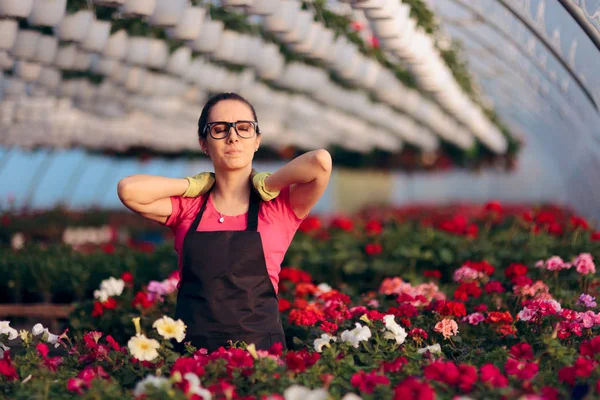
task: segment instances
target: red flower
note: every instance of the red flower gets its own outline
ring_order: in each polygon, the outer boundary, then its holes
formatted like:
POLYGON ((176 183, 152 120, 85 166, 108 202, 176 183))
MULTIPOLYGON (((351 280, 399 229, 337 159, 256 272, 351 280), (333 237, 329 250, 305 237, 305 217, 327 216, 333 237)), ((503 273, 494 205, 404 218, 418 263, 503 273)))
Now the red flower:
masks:
POLYGON ((405 357, 401 356, 390 362, 384 362, 382 363, 382 367, 385 373, 394 373, 399 372, 402 370, 403 366, 408 364, 408 360, 405 357))
POLYGON ((291 303, 287 299, 281 298, 280 297, 278 301, 279 307, 279 311, 282 312, 286 311, 287 310, 291 307, 291 303))
POLYGON ((477 369, 473 366, 465 364, 460 364, 458 367, 459 371, 458 388, 465 393, 470 392, 477 381, 478 380, 477 369))
POLYGON ((509 352, 509 356, 517 360, 524 361, 533 361, 534 355, 531 346, 527 343, 520 343, 511 347, 509 352))
POLYGON ((480 378, 483 383, 488 383, 491 387, 496 388, 500 388, 508 386, 508 380, 501 372, 497 367, 489 363, 484 365, 480 369, 480 378))
POLYGON ((491 323, 510 323, 514 320, 513 319, 509 311, 504 312, 500 312, 492 311, 488 313, 488 317, 486 318, 486 322, 491 323))
POLYGON ((106 300, 106 301, 102 303, 103 308, 106 309, 116 309, 117 305, 117 301, 114 298, 110 297, 106 300))
POLYGON ((423 277, 428 277, 437 279, 441 279, 442 275, 440 271, 438 270, 425 270, 423 274, 425 276, 423 277))
POLYGON ((501 282, 497 281, 490 281, 484 286, 484 290, 489 294, 494 293, 501 293, 505 291, 505 290, 501 282))
POLYGON ((528 380, 532 378, 537 374, 538 370, 538 364, 534 362, 519 361, 513 358, 508 358, 505 364, 505 370, 507 374, 516 376, 519 380, 528 380))
POLYGON ((346 217, 338 217, 333 219, 332 218, 331 225, 332 227, 346 231, 352 231, 354 226, 352 220, 346 217))
POLYGON ((269 354, 273 355, 278 357, 282 355, 283 349, 283 344, 280 342, 275 342, 268 350, 269 354))
POLYGON ((498 201, 491 201, 484 205, 484 211, 489 212, 491 212, 501 214, 503 210, 502 207, 501 203, 498 201))
POLYGON ((143 308, 151 308, 154 303, 155 302, 151 301, 147 293, 143 291, 138 291, 135 296, 131 303, 134 308, 138 306, 142 307, 143 308))
POLYGON ((531 285, 533 282, 531 278, 525 275, 514 277, 513 276, 512 281, 513 285, 520 287, 528 285, 531 285))
POLYGON ((280 280, 282 281, 286 280, 294 283, 305 282, 311 282, 312 280, 311 276, 307 272, 291 267, 283 267, 280 272, 280 280))
POLYGON ((380 47, 379 40, 375 35, 371 36, 371 46, 374 48, 378 49, 380 47))
POLYGON ((582 356, 586 356, 593 359, 596 354, 600 354, 600 336, 597 336, 588 341, 584 341, 581 345, 579 351, 582 356))
POLYGON ((101 244, 101 248, 104 253, 109 254, 114 254, 115 250, 115 248, 114 244, 110 243, 106 243, 102 245, 101 244))
POLYGON ((419 338, 426 339, 429 337, 428 336, 427 332, 422 329, 418 328, 412 328, 408 333, 409 336, 415 338, 419 338))
POLYGON ((362 370, 353 375, 350 381, 353 387, 358 387, 361 392, 366 393, 372 393, 377 385, 389 385, 390 381, 386 376, 378 375, 376 371, 372 371, 368 373, 364 373, 366 372, 362 370))
POLYGON ((481 261, 477 262, 471 261, 466 261, 463 265, 463 266, 467 266, 479 272, 482 272, 487 275, 490 276, 494 273, 495 269, 493 266, 486 261, 481 261))
POLYGON ((110 335, 109 334, 106 338, 106 340, 111 346, 115 351, 120 351, 121 349, 119 345, 114 338, 110 335))
POLYGON ((464 282, 466 283, 461 283, 454 293, 454 298, 457 300, 464 301, 468 300, 469 296, 476 298, 480 297, 482 292, 478 282, 464 282))
POLYGON ((365 231, 366 229, 367 234, 379 234, 382 232, 383 228, 380 222, 375 220, 369 220, 365 226, 365 231))
POLYGON ((394 388, 394 396, 393 400, 435 400, 435 393, 432 387, 427 383, 418 381, 415 377, 408 377, 394 388))
POLYGON ((587 221, 584 218, 575 216, 571 216, 570 220, 571 226, 572 224, 573 229, 581 228, 584 230, 589 230, 589 225, 587 221))
POLYGON ((0 375, 3 375, 8 381, 17 380, 19 379, 17 372, 11 360, 10 354, 10 350, 4 350, 3 357, 0 361, 0 375))
POLYGON ((451 386, 455 386, 458 382, 460 373, 458 367, 452 362, 447 362, 435 361, 425 367, 423 371, 424 377, 430 380, 434 380, 451 386))
POLYGON ((559 236, 563 235, 564 231, 562 226, 560 224, 556 223, 550 223, 548 227, 548 233, 549 233, 555 236, 559 236))
POLYGON ((314 365, 320 358, 319 353, 313 353, 311 355, 304 349, 297 352, 293 351, 289 351, 286 355, 285 360, 288 369, 294 372, 303 372, 308 368, 314 365))
POLYGON ((369 243, 365 245, 365 250, 366 254, 371 256, 376 255, 381 253, 383 249, 382 248, 381 244, 377 243, 369 243))
POLYGON ((320 326, 320 327, 324 332, 329 333, 331 334, 336 332, 338 329, 338 325, 334 323, 332 323, 328 321, 323 321, 320 326))
POLYGON ((515 263, 511 263, 505 270, 505 276, 510 279, 514 278, 519 276, 526 275, 528 271, 528 267, 526 265, 515 263))
POLYGON ((322 316, 316 312, 312 310, 306 310, 292 309, 289 314, 289 320, 291 324, 302 326, 311 326, 315 324, 319 321, 323 320, 322 316))
POLYGON ((125 272, 121 275, 121 279, 126 283, 129 284, 133 283, 133 275, 129 272, 125 272))
POLYGON ((103 313, 102 303, 101 303, 98 301, 94 301, 93 305, 92 316, 93 317, 97 317, 102 315, 103 313))
POLYGON ((364 29, 364 27, 362 23, 358 21, 352 21, 351 24, 351 28, 355 31, 360 31, 364 29))
POLYGON ((559 369, 558 374, 559 381, 564 382, 570 385, 570 386, 574 386, 576 383, 576 372, 575 367, 571 366, 567 366, 559 369))
POLYGON ((573 367, 575 368, 575 376, 582 378, 588 378, 594 370, 596 366, 596 362, 587 358, 582 357, 578 357, 573 367))
POLYGON ((598 232, 591 233, 590 238, 591 241, 600 241, 600 231, 598 232))
POLYGON ((314 231, 316 231, 320 229, 322 224, 320 219, 316 217, 312 216, 308 216, 303 220, 298 229, 300 232, 307 233, 314 231))
POLYGON ((464 304, 459 302, 453 301, 445 301, 436 301, 433 305, 434 310, 440 314, 444 316, 455 316, 457 317, 466 316, 466 309, 464 304))

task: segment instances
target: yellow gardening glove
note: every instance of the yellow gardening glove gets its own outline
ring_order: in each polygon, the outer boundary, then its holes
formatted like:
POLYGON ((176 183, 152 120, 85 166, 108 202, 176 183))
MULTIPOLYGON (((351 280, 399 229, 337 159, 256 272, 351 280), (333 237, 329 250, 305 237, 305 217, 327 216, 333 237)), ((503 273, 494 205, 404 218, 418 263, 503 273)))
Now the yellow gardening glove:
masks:
POLYGON ((254 189, 259 194, 263 201, 269 201, 275 199, 279 195, 280 191, 272 192, 265 190, 265 179, 272 174, 267 172, 262 172, 258 173, 253 167, 251 176, 254 189))
POLYGON ((182 197, 196 197, 200 195, 205 194, 213 185, 215 181, 215 177, 214 173, 210 172, 203 172, 196 175, 189 177, 184 178, 190 183, 187 189, 183 194, 182 197))

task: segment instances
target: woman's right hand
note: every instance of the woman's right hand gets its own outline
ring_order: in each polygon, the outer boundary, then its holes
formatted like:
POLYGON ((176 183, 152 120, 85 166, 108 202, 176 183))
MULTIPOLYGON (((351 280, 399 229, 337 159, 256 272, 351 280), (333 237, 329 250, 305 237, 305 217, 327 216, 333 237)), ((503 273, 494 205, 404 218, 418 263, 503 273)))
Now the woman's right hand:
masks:
POLYGON ((188 180, 181 178, 171 178, 141 174, 137 174, 121 179, 117 186, 117 192, 120 199, 125 206, 140 215, 148 219, 156 221, 164 224, 172 212, 170 196, 181 196, 188 189, 189 185, 188 180))

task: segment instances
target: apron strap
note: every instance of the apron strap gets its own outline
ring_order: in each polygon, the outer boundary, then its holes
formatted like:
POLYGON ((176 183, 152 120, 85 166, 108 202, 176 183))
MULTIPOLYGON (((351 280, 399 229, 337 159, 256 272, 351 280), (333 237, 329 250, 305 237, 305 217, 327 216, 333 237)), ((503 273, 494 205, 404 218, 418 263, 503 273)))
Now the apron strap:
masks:
MULTIPOLYGON (((260 202, 260 198, 256 192, 252 187, 250 193, 250 199, 247 222, 247 226, 246 231, 257 231, 258 221, 258 214, 260 202)), ((207 192, 202 205, 198 213, 188 231, 188 233, 197 231, 198 226, 201 219, 205 211, 210 194, 214 186, 207 192)))

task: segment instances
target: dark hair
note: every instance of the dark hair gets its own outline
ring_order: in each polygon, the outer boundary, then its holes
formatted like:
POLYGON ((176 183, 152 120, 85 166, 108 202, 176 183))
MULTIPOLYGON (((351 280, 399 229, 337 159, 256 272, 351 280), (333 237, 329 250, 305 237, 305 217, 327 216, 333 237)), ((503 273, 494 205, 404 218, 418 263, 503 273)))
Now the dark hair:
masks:
MULTIPOLYGON (((256 112, 253 106, 243 97, 235 93, 218 93, 210 98, 205 105, 202 110, 198 123, 198 136, 206 139, 207 135, 205 128, 208 122, 209 113, 214 106, 221 101, 228 100, 234 100, 239 101, 247 105, 250 109, 253 115, 254 121, 258 122, 256 112)), ((260 136, 260 131, 257 125, 256 133, 260 136)))

